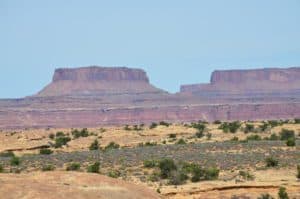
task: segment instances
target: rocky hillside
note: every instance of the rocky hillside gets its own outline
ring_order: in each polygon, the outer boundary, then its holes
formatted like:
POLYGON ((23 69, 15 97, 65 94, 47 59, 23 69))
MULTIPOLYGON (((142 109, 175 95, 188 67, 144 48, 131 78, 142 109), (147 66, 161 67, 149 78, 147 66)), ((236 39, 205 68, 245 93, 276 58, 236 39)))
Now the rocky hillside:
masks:
POLYGON ((47 127, 90 127, 102 125, 142 123, 149 123, 157 121, 184 122, 203 120, 213 121, 218 120, 248 120, 281 119, 295 118, 300 117, 300 68, 217 71, 212 74, 211 83, 207 84, 186 85, 181 87, 181 92, 176 94, 170 94, 150 84, 149 79, 143 70, 123 67, 102 67, 93 66, 73 69, 62 68, 55 71, 52 82, 37 94, 27 98, 17 99, 0 100, 0 129, 10 128, 47 127))

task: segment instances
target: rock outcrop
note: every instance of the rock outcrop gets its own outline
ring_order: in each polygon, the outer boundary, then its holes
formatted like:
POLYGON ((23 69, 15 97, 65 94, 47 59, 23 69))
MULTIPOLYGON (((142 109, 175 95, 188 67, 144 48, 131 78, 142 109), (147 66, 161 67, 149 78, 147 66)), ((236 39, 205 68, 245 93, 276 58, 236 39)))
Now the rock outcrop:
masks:
POLYGON ((52 82, 36 95, 22 99, 0 100, 0 128, 51 127, 90 127, 102 125, 108 125, 142 123, 149 123, 164 120, 172 122, 185 122, 201 120, 252 120, 300 118, 300 68, 218 71, 214 72, 211 78, 211 83, 207 84, 186 85, 181 87, 181 92, 176 94, 170 94, 151 85, 145 72, 139 69, 132 69, 123 67, 111 68, 94 66, 85 68, 69 69, 56 69, 52 82))
POLYGON ((0 174, 1 181, 0 192, 0 198, 15 199, 23 198, 24 199, 56 199, 60 198, 89 199, 142 199, 140 198, 149 199, 160 199, 159 195, 145 187, 136 185, 123 181, 96 174, 73 172, 48 172, 24 174, 0 174))
POLYGON ((45 87, 37 96, 51 96, 74 95, 88 95, 121 94, 144 93, 159 93, 164 91, 156 88, 149 83, 149 79, 144 71, 140 69, 132 69, 124 67, 117 67, 113 68, 105 67, 90 66, 92 67, 87 67, 71 69, 66 68, 62 69, 57 69, 54 74, 52 83, 45 87))
POLYGON ((226 96, 234 94, 241 95, 247 95, 250 97, 257 95, 299 95, 300 97, 300 68, 293 68, 284 69, 276 68, 261 69, 251 70, 240 70, 218 71, 213 72, 211 78, 211 82, 208 84, 203 84, 185 85, 181 86, 181 93, 188 93, 198 95, 221 96, 226 96))

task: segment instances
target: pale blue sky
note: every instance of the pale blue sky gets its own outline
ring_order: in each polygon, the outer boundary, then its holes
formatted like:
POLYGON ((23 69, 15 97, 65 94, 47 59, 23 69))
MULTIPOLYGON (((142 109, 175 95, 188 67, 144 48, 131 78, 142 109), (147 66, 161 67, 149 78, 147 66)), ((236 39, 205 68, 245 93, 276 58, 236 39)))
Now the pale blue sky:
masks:
POLYGON ((136 67, 145 69, 154 85, 172 92, 178 91, 180 84, 208 82, 212 71, 218 69, 300 66, 300 0, 183 0, 179 1, 171 0, 121 0, 117 1, 111 0, 21 0, 0 0, 0 98, 22 97, 33 94, 50 82, 55 68, 64 67, 71 67, 91 65, 136 67))

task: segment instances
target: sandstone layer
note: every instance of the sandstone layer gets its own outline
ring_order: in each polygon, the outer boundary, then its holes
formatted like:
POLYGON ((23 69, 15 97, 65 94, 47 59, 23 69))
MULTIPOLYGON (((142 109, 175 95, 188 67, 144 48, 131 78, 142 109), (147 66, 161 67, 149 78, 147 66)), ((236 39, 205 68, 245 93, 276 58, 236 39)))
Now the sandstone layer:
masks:
POLYGON ((0 174, 0 180, 1 184, 0 189, 0 198, 13 199, 40 199, 44 198, 51 199, 65 198, 82 199, 88 198, 89 199, 142 199, 159 199, 160 197, 153 191, 151 191, 144 187, 128 183, 123 181, 110 178, 96 174, 92 174, 75 172, 45 172, 43 173, 17 174, 0 174))
POLYGON ((237 70, 227 71, 215 71, 212 75, 210 84, 186 85, 181 87, 181 93, 171 94, 150 84, 147 74, 142 70, 123 67, 100 67, 93 66, 73 69, 62 68, 55 71, 52 82, 36 95, 20 99, 0 100, 0 129, 39 127, 89 127, 102 125, 144 123, 149 123, 164 120, 171 122, 187 122, 201 120, 253 120, 276 119, 286 119, 300 117, 300 68, 278 69, 237 70))

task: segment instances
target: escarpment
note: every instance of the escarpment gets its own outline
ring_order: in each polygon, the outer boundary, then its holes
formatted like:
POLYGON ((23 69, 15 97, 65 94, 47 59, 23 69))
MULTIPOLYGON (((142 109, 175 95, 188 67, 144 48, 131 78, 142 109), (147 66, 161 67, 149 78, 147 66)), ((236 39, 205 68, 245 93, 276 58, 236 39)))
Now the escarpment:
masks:
POLYGON ((217 120, 255 120, 300 118, 300 67, 283 69, 279 68, 248 70, 214 71, 211 77, 211 82, 206 84, 183 85, 179 93, 171 94, 152 85, 144 70, 124 67, 103 67, 91 66, 78 68, 62 68, 55 71, 52 82, 37 94, 26 98, 0 100, 0 129, 26 128, 35 127, 41 128, 48 127, 90 127, 104 125, 116 125, 146 123, 161 121, 178 122, 188 122, 202 120, 212 121, 217 120))

